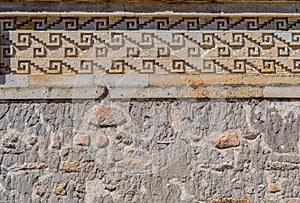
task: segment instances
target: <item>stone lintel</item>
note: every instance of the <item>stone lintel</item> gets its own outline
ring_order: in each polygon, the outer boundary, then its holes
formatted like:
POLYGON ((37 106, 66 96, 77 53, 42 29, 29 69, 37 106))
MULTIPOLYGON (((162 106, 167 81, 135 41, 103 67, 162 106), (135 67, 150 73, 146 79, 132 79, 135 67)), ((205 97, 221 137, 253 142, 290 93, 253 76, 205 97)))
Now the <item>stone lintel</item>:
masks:
POLYGON ((67 88, 61 87, 22 87, 18 88, 14 87, 11 87, 7 88, 0 88, 0 96, 1 100, 15 100, 22 99, 20 100, 28 99, 32 100, 39 99, 37 100, 44 99, 42 100, 55 99, 97 99, 101 97, 106 94, 106 90, 105 88, 97 87, 65 87, 67 88))

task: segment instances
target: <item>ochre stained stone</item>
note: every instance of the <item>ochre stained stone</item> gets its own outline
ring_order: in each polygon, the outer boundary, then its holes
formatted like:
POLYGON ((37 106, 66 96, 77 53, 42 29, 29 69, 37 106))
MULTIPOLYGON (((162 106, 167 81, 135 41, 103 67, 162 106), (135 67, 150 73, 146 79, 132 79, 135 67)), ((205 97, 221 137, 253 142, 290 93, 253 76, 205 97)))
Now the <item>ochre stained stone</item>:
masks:
POLYGON ((89 146, 90 142, 90 140, 89 135, 84 135, 79 134, 75 135, 73 140, 75 145, 84 146, 89 146))
POLYGON ((52 192, 58 195, 66 195, 67 192, 65 188, 66 188, 67 184, 66 183, 62 183, 58 185, 57 185, 52 188, 52 192))
POLYGON ((55 148, 60 149, 61 145, 61 136, 58 134, 56 133, 52 135, 51 138, 51 142, 50 146, 53 148, 55 148))
POLYGON ((216 138, 215 138, 213 142, 214 142, 215 146, 216 147, 220 149, 235 147, 240 145, 240 141, 237 135, 238 134, 232 133, 228 133, 230 134, 224 134, 216 138))
POLYGON ((281 190, 280 186, 277 184, 273 183, 269 183, 268 186, 268 188, 269 192, 274 193, 282 191, 281 190))
POLYGON ((42 186, 41 185, 37 185, 39 186, 36 186, 35 191, 37 195, 42 196, 43 196, 44 192, 44 190, 42 186))
POLYGON ((94 167, 94 163, 92 162, 86 162, 82 163, 77 161, 62 161, 59 166, 59 169, 62 170, 69 172, 86 171, 86 172, 91 171, 94 167))
POLYGON ((92 116, 89 121, 89 123, 100 127, 117 126, 122 124, 126 122, 126 120, 124 117, 123 113, 118 109, 114 107, 108 106, 102 106, 97 108, 92 116))
POLYGON ((85 185, 83 184, 77 184, 75 190, 80 193, 84 193, 85 191, 85 185))
POLYGON ((249 203, 251 202, 247 199, 243 199, 229 198, 218 198, 220 199, 215 199, 210 202, 213 203, 249 203))

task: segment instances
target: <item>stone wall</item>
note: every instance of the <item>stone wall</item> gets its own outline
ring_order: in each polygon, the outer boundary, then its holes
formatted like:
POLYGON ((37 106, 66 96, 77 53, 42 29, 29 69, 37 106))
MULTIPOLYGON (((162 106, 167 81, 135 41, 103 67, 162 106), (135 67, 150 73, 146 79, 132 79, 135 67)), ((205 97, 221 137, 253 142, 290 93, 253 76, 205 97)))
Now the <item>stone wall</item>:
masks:
POLYGON ((284 202, 299 202, 300 189, 299 164, 299 121, 300 107, 299 102, 291 100, 256 100, 252 99, 240 100, 153 100, 110 101, 106 99, 100 101, 72 101, 7 102, 1 104, 1 160, 1 202, 203 202, 284 202), (237 201, 222 200, 218 198, 233 198, 237 201))
POLYGON ((300 1, 274 1, 188 0, 76 1, 0 1, 0 202, 88 202, 152 202, 273 203, 300 203, 300 158, 299 154, 300 90, 300 31, 300 1))

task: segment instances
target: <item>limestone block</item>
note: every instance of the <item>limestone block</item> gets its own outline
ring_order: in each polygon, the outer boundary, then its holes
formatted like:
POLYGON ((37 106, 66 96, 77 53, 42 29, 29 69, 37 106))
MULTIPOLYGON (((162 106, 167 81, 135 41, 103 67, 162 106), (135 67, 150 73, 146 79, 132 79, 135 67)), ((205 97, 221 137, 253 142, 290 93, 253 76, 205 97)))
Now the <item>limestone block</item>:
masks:
POLYGON ((277 184, 273 183, 269 183, 268 186, 268 188, 269 192, 274 193, 282 191, 281 190, 280 186, 277 184))
POLYGON ((215 147, 222 149, 227 148, 235 147, 240 145, 240 141, 238 137, 235 133, 226 133, 214 139, 214 141, 213 141, 215 145, 215 147))
POLYGON ((66 189, 67 184, 65 183, 60 183, 62 184, 58 184, 58 185, 53 187, 52 190, 52 192, 58 195, 63 195, 61 196, 66 195, 66 192, 67 194, 65 187, 66 189))
POLYGON ((246 199, 229 198, 218 198, 220 199, 215 199, 210 202, 213 203, 225 203, 229 202, 236 203, 250 203, 250 200, 246 199))
POLYGON ((99 86, 104 86, 109 88, 114 87, 147 87, 148 85, 148 74, 127 74, 107 75, 103 75, 99 74, 101 75, 96 75, 94 76, 95 84, 99 86))
POLYGON ((115 99, 124 99, 147 98, 178 98, 178 91, 177 87, 168 86, 164 87, 151 86, 144 88, 115 88, 109 89, 109 94, 110 98, 115 99))
POLYGON ((263 90, 263 94, 265 98, 299 98, 300 96, 300 90, 299 86, 289 86, 285 87, 279 86, 266 86, 263 90))
POLYGON ((74 136, 73 141, 75 145, 84 146, 89 146, 90 142, 90 140, 89 135, 84 135, 78 134, 74 136))
POLYGON ((17 88, 13 87, 11 88, 0 88, 0 98, 3 99, 92 99, 90 98, 96 99, 100 97, 104 94, 105 94, 105 88, 97 87, 77 87, 79 88, 73 87, 39 87, 17 88))
POLYGON ((124 124, 126 121, 126 119, 123 113, 118 108, 111 106, 101 106, 97 108, 96 108, 94 112, 91 117, 90 117, 88 122, 93 125, 101 127, 116 126, 124 124))
POLYGON ((87 162, 81 163, 77 161, 62 161, 59 166, 59 169, 62 170, 69 172, 84 171, 91 171, 94 167, 94 163, 92 162, 87 162))
POLYGON ((99 135, 97 138, 97 145, 101 148, 102 148, 106 147, 109 143, 109 142, 108 138, 104 135, 99 135))
POLYGON ((0 87, 8 87, 6 88, 15 87, 28 87, 29 85, 29 76, 27 75, 0 75, 0 87))
POLYGON ((80 87, 93 86, 95 85, 93 77, 93 75, 82 75, 79 74, 75 75, 31 75, 27 76, 29 81, 28 86, 33 87, 80 87))

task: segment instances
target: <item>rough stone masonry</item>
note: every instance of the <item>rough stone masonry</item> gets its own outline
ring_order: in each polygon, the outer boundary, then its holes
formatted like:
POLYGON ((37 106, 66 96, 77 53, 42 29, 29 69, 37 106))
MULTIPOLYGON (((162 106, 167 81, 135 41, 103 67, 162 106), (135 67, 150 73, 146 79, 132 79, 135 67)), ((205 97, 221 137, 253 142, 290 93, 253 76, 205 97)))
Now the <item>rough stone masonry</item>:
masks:
POLYGON ((300 106, 298 101, 288 100, 258 100, 254 99, 236 100, 154 100, 110 101, 105 99, 97 102, 83 101, 38 101, 6 102, 1 104, 1 202, 170 202, 299 202, 300 189, 299 158, 299 124, 300 106))
POLYGON ((88 203, 101 202, 122 202, 261 203, 300 203, 300 143, 299 139, 300 105, 300 31, 300 2, 289 0, 268 1, 200 0, 164 0, 60 1, 0 1, 0 202, 52 202, 88 203))

